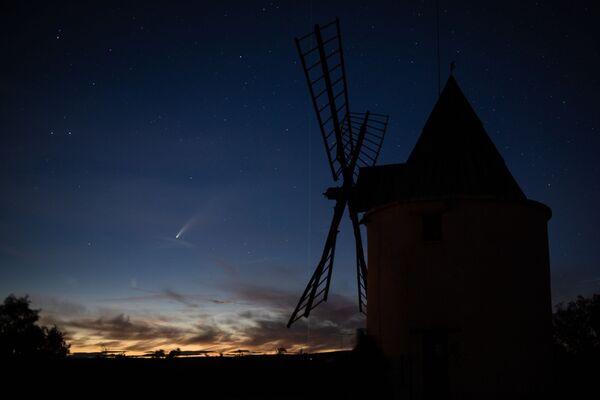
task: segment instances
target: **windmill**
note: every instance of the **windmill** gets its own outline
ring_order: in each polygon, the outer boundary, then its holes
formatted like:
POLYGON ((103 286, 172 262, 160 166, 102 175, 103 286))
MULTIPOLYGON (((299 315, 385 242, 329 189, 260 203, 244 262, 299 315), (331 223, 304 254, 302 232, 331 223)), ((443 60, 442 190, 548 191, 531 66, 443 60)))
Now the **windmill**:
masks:
POLYGON ((367 266, 365 261, 357 211, 353 205, 352 192, 359 167, 373 166, 378 158, 389 120, 389 116, 370 112, 356 113, 350 111, 339 18, 333 21, 321 26, 315 24, 314 31, 295 40, 326 151, 328 161, 334 182, 342 181, 339 186, 328 188, 324 194, 327 198, 336 202, 331 223, 320 260, 287 324, 288 327, 303 316, 308 317, 311 311, 320 304, 327 301, 332 274, 338 228, 346 208, 352 223, 356 246, 356 258, 359 311, 366 314, 367 290, 367 266))

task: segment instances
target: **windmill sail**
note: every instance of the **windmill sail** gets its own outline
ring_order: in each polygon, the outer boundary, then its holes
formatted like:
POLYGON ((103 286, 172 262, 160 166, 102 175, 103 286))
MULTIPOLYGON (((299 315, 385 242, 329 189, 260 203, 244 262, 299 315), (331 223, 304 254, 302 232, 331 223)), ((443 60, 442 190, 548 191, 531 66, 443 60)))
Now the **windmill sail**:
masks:
POLYGON ((287 325, 288 327, 302 317, 307 317, 311 310, 327 300, 330 284, 333 265, 338 228, 346 206, 346 200, 339 200, 336 204, 332 221, 322 255, 319 263, 307 285, 294 311, 291 316, 287 325))
POLYGON ((288 322, 288 328, 301 317, 308 317, 311 311, 320 304, 327 301, 333 268, 337 235, 340 222, 346 207, 348 207, 355 237, 359 311, 366 314, 367 294, 367 269, 361 235, 358 214, 352 203, 352 193, 359 166, 373 166, 379 155, 388 124, 388 116, 374 113, 354 113, 350 112, 339 20, 337 20, 323 26, 315 25, 314 32, 297 39, 296 43, 326 150, 328 160, 334 181, 342 178, 342 187, 328 188, 325 194, 329 199, 336 200, 333 217, 321 258, 288 322))
MULTIPOLYGON (((354 152, 358 155, 356 167, 359 167, 353 169, 355 179, 358 175, 358 168, 363 167, 369 167, 375 165, 379 156, 389 121, 389 116, 370 112, 362 113, 351 112, 350 116, 347 120, 351 127, 349 131, 353 133, 353 142, 356 143, 363 123, 365 124, 365 132, 363 142, 358 152, 354 152), (368 113, 368 117, 365 118, 368 113)), ((347 130, 346 123, 342 127, 343 130, 347 130)))
POLYGON ((366 314, 367 306, 367 266, 364 255, 358 217, 357 213, 354 207, 349 207, 349 212, 353 227, 353 231, 355 239, 356 251, 357 282, 358 292, 359 311, 366 314))
POLYGON ((313 104, 326 150, 332 174, 335 181, 343 174, 344 161, 353 150, 352 124, 350 122, 350 117, 347 84, 339 21, 337 19, 323 26, 315 25, 315 31, 296 39, 296 45, 304 71, 313 104), (340 129, 342 125, 346 126, 345 130, 340 129))

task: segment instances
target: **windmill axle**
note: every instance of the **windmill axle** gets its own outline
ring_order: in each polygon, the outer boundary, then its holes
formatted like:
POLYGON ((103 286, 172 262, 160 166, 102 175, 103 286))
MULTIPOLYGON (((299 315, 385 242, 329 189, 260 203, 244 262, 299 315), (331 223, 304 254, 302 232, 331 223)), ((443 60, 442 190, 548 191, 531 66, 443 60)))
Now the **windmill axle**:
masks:
POLYGON ((347 199, 347 191, 343 189, 345 188, 343 187, 329 187, 323 194, 327 199, 332 200, 337 200, 341 198, 346 197, 347 199))

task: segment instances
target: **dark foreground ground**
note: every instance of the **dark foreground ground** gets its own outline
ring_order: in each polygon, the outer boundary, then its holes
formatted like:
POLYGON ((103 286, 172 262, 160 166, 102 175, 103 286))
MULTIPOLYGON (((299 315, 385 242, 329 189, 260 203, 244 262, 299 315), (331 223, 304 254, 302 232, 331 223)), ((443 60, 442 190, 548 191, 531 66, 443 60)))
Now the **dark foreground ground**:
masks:
POLYGON ((372 380, 382 375, 373 370, 361 368, 361 361, 350 352, 337 352, 308 355, 272 355, 229 357, 207 357, 164 359, 110 358, 74 359, 13 363, 5 369, 1 385, 5 394, 8 387, 14 387, 20 395, 9 398, 18 398, 25 394, 40 394, 60 398, 75 394, 82 398, 115 396, 119 398, 126 395, 138 398, 147 396, 173 398, 183 395, 191 395, 195 398, 226 399, 309 399, 328 398, 332 399, 377 398, 386 397, 381 389, 376 395, 370 390, 366 391, 365 379, 372 380))
MULTIPOLYGON (((1 362, 0 383, 2 398, 99 398, 145 397, 164 398, 237 399, 422 399, 422 396, 400 395, 390 382, 390 375, 379 359, 351 352, 337 352, 308 355, 287 355, 227 357, 208 357, 165 359, 103 358, 53 360, 24 362, 1 362)), ((544 396, 529 396, 525 398, 564 399, 600 399, 600 363, 594 360, 576 359, 560 359, 554 370, 553 378, 544 396)), ((470 399, 478 397, 453 396, 446 395, 438 398, 449 399, 470 399)))

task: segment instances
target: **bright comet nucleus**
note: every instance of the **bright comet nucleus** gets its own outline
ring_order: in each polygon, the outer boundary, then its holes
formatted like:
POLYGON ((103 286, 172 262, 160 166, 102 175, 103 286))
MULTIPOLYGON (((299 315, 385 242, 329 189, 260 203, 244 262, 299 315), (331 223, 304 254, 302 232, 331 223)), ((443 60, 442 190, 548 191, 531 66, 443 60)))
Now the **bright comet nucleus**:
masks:
POLYGON ((182 227, 178 232, 175 237, 175 239, 180 239, 184 233, 199 222, 201 216, 202 215, 198 213, 194 215, 182 226, 182 227))

